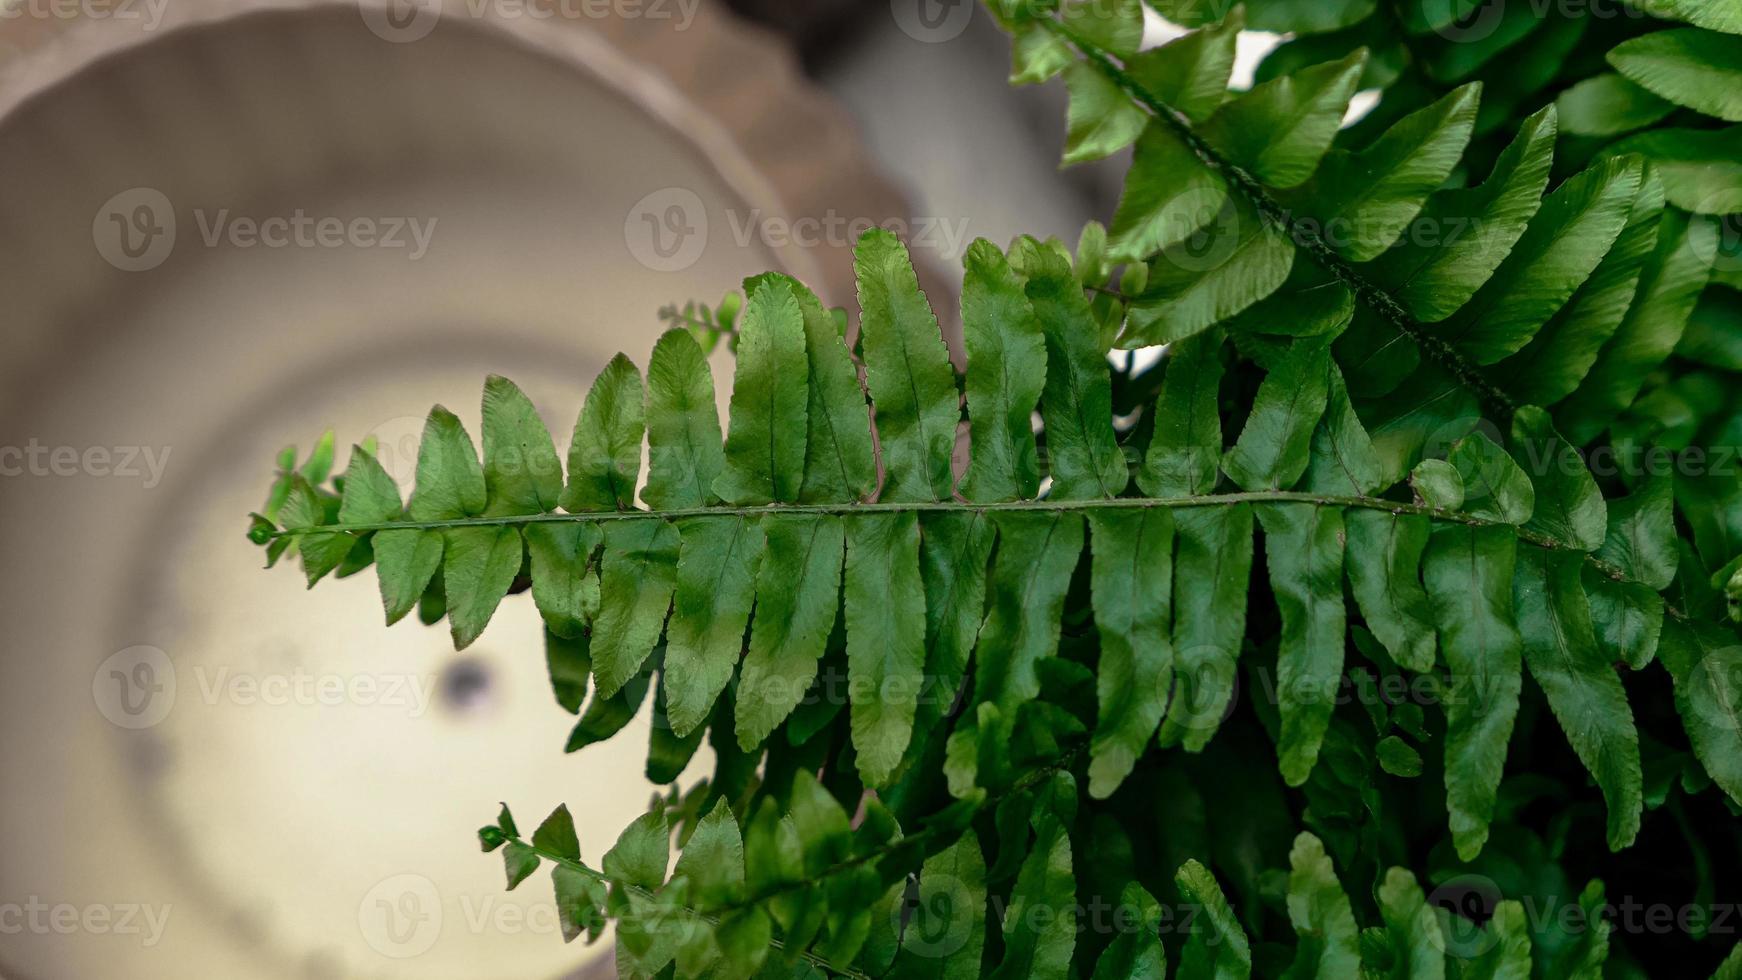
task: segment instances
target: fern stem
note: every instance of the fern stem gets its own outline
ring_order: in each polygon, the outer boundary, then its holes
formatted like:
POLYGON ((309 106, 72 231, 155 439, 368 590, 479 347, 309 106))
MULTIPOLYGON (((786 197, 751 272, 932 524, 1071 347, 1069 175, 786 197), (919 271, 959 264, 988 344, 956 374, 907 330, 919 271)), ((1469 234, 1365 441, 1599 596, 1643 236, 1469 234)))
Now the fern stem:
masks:
MULTIPOLYGON (((1073 500, 1049 499, 978 503, 964 501, 782 504, 755 506, 716 506, 653 511, 631 510, 570 513, 553 513, 360 524, 335 524, 269 531, 266 540, 315 533, 365 533, 389 530, 439 530, 464 527, 498 527, 543 524, 649 519, 669 521, 701 517, 741 517, 774 514, 838 515, 911 512, 930 513, 1069 512, 1130 509, 1180 509, 1248 503, 1295 503, 1326 507, 1367 509, 1424 516, 1432 520, 1475 527, 1505 527, 1524 542, 1547 549, 1575 550, 1547 534, 1462 512, 1382 498, 1276 490, 1165 498, 1122 497, 1073 500)), ((1580 552, 1596 571, 1619 582, 1628 580, 1623 569, 1590 553, 1580 552)), ((1665 609, 1679 620, 1686 617, 1671 605, 1665 609)))
POLYGON ((1147 90, 1092 41, 1058 20, 1043 18, 1038 22, 1080 51, 1086 59, 1140 105, 1170 127, 1182 139, 1204 165, 1225 179, 1265 218, 1354 293, 1356 297, 1420 347, 1422 353, 1446 370, 1500 418, 1509 418, 1518 406, 1509 394, 1493 382, 1446 341, 1432 334, 1389 292, 1365 276, 1311 228, 1295 221, 1288 209, 1271 197, 1262 182, 1222 155, 1197 133, 1188 117, 1147 90))

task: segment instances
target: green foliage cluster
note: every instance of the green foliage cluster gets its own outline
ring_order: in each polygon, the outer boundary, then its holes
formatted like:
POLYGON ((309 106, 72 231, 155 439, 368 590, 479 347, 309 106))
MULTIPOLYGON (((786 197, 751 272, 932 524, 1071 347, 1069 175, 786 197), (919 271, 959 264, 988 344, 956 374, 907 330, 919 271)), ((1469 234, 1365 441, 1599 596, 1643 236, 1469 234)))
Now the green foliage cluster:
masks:
POLYGON ((901 242, 875 230, 857 244, 858 329, 789 276, 759 275, 717 307, 670 308, 645 374, 621 355, 593 383, 563 459, 525 393, 497 376, 485 384, 481 456, 454 413, 430 412, 409 502, 365 445, 336 478, 330 438, 302 465, 292 450, 252 534, 273 559, 298 555, 310 583, 376 566, 387 619, 447 620, 457 649, 478 638, 505 596, 528 589, 544 620, 555 700, 577 718, 568 751, 615 736, 653 695, 649 779, 674 786, 593 867, 564 808, 524 839, 506 807, 479 839, 503 855, 511 888, 548 863, 568 940, 614 925, 619 969, 628 976, 1527 978, 1742 975, 1717 916, 1742 865, 1742 656, 1731 609, 1742 592, 1742 473, 1715 461, 1742 436, 1740 262, 1723 232, 1742 202, 1737 146, 1742 3, 1652 0, 1615 17, 1524 3, 1252 0, 1243 8, 1151 0, 1198 31, 1145 52, 1137 0, 1032 5, 997 0, 990 9, 1013 34, 1015 83, 1063 77, 1070 93, 1066 162, 1133 154, 1111 227, 1090 225, 1073 251, 1056 241, 974 242, 964 258, 959 371, 901 242), (1291 32, 1244 93, 1227 88, 1243 27, 1291 32), (724 428, 707 351, 727 337, 737 358, 724 428), (717 759, 711 779, 675 786, 705 738, 717 759), (1667 931, 1624 914, 1639 903, 1683 910, 1667 931), (1371 113, 1344 125, 1358 90, 1380 93, 1371 113), (1166 345, 1153 367, 1107 351, 1166 345))

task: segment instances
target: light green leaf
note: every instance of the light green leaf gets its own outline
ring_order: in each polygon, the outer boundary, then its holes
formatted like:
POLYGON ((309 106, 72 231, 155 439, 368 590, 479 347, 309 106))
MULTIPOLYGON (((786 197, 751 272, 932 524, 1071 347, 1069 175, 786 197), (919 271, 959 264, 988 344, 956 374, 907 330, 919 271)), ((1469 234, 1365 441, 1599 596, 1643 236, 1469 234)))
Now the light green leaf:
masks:
POLYGON ((560 926, 565 942, 572 942, 585 932, 589 937, 589 942, 596 940, 605 927, 606 921, 604 907, 607 900, 606 885, 601 881, 566 865, 558 865, 551 871, 560 926))
POLYGON ((961 309, 967 364, 965 387, 970 420, 971 450, 969 468, 961 486, 964 497, 983 502, 1033 498, 1037 493, 1040 477, 1032 418, 1048 375, 1045 340, 1023 287, 1002 251, 982 238, 972 243, 966 256, 961 309))
POLYGON ((1371 265, 1371 276, 1423 323, 1441 322, 1461 309, 1511 253, 1542 204, 1542 193, 1549 179, 1556 134, 1556 113, 1551 105, 1525 120, 1516 138, 1497 159, 1487 181, 1478 187, 1438 191, 1423 206, 1417 225, 1433 234, 1407 235, 1371 265))
POLYGON ((1607 53, 1607 61, 1626 78, 1668 101, 1730 122, 1742 121, 1742 37, 1691 28, 1654 32, 1622 42, 1607 53))
POLYGON ((1113 498, 1122 493, 1128 481, 1128 468, 1113 431, 1111 382, 1103 348, 1099 345, 1090 308, 1068 262, 1060 254, 1029 237, 1017 244, 1027 278, 1026 291, 1046 344, 1046 376, 1040 407, 1045 424, 1048 468, 1053 481, 1049 497, 1059 499, 1113 498))
POLYGON ((1219 391, 1223 370, 1220 354, 1222 338, 1219 332, 1210 332, 1178 343, 1170 348, 1160 369, 1167 371, 1154 409, 1155 423, 1144 467, 1137 473, 1137 482, 1142 492, 1151 497, 1197 496, 1211 492, 1215 488, 1222 449, 1219 391))
POLYGON ((1437 921, 1435 908, 1429 905, 1415 877, 1406 869, 1394 867, 1388 870, 1377 891, 1379 906, 1392 954, 1392 970, 1386 975, 1394 980, 1442 980, 1445 976, 1445 943, 1437 921))
POLYGON ((1463 506, 1465 489, 1461 472, 1454 464, 1447 460, 1431 458, 1421 460, 1410 473, 1409 482, 1415 493, 1425 505, 1442 510, 1458 510, 1463 506))
POLYGON ((1547 414, 1538 408, 1527 406, 1518 410, 1513 421, 1509 451, 1530 478, 1535 490, 1535 507, 1527 528, 1547 535, 1569 546, 1593 552, 1604 544, 1607 528, 1607 507, 1593 477, 1577 450, 1556 432, 1547 414))
POLYGON ((526 395, 508 379, 492 374, 487 380, 482 404, 484 459, 483 466, 488 498, 487 513, 493 516, 547 513, 556 510, 563 487, 563 473, 549 432, 526 395))
POLYGON ((1291 870, 1288 883, 1287 904, 1291 922, 1302 940, 1288 977, 1300 980, 1345 980, 1358 975, 1360 962, 1358 929, 1349 900, 1320 841, 1311 834, 1301 833, 1295 840, 1290 856, 1291 870))
POLYGON ((1641 0, 1638 7, 1654 16, 1684 21, 1700 27, 1732 34, 1742 34, 1742 7, 1733 0, 1641 0))
POLYGON ((850 703, 853 742, 859 771, 867 786, 882 786, 896 770, 912 736, 917 702, 924 682, 926 621, 925 596, 919 565, 920 532, 916 513, 857 514, 848 518, 845 594, 849 681, 854 692, 865 692, 850 703))
POLYGON ((1474 516, 1507 524, 1522 525, 1531 519, 1536 507, 1535 487, 1516 461, 1482 431, 1478 430, 1457 440, 1447 459, 1457 470, 1463 490, 1462 509, 1474 516))
POLYGON ((1313 175, 1339 129, 1367 60, 1364 48, 1339 61, 1319 65, 1259 85, 1223 105, 1203 127, 1203 136, 1212 146, 1268 186, 1283 189, 1299 186, 1313 175))
POLYGON ((855 364, 833 316, 811 291, 795 280, 789 280, 803 315, 809 374, 809 396, 804 476, 799 499, 803 502, 843 502, 863 499, 875 489, 877 480, 867 399, 855 364))
POLYGON ((545 522, 526 525, 524 531, 527 550, 531 562, 532 590, 535 602, 549 629, 561 637, 579 637, 598 610, 600 583, 591 559, 603 537, 597 524, 545 522))
POLYGON ((572 512, 621 509, 632 509, 640 467, 645 421, 644 393, 641 378, 633 363, 621 354, 613 358, 595 381, 575 425, 568 456, 569 481, 560 500, 564 508, 572 512))
POLYGON ((1674 680, 1676 708, 1695 754, 1706 771, 1731 800, 1742 805, 1742 647, 1731 632, 1715 627, 1669 619, 1664 622, 1658 656, 1674 680))
POLYGON ((1328 32, 1346 28, 1361 22, 1373 14, 1376 7, 1376 0, 1247 0, 1251 28, 1255 30, 1302 34, 1328 32))
POLYGON ((926 685, 929 695, 921 698, 916 711, 916 733, 930 733, 949 712, 963 680, 984 616, 988 567, 997 532, 991 516, 984 512, 954 513, 944 512, 921 514, 921 570, 926 602, 926 685))
POLYGON ((1681 338, 1688 319, 1708 281, 1712 259, 1717 253, 1716 226, 1704 220, 1689 221, 1687 216, 1671 210, 1662 216, 1654 255, 1646 262, 1633 304, 1576 392, 1557 409, 1557 418, 1570 438, 1583 444, 1605 429, 1613 418, 1633 403, 1647 376, 1667 358, 1681 338))
POLYGON ((573 639, 560 636, 547 627, 545 631, 545 645, 547 668, 556 700, 570 715, 578 714, 585 699, 591 673, 590 639, 584 632, 573 639))
MULTIPOLYGON (((1073 873, 1071 842, 1066 824, 1047 810, 1038 810, 1034 816, 1035 840, 1027 858, 1023 862, 1003 918, 1004 957, 998 968, 989 975, 989 980, 1067 980, 1077 937, 1075 879, 1073 873)), ((1070 783, 1069 774, 1059 773, 1055 779, 1070 783)), ((1069 789, 1074 798, 1074 784, 1069 789)))
POLYGON ((987 895, 986 866, 976 834, 970 830, 952 845, 927 858, 919 875, 917 901, 903 934, 902 947, 896 962, 896 975, 913 980, 979 980, 986 927, 987 895))
POLYGON ((1598 649, 1580 576, 1581 556, 1531 547, 1522 551, 1514 580, 1514 600, 1525 660, 1577 753, 1602 790, 1609 810, 1608 839, 1612 851, 1630 845, 1638 832, 1643 804, 1638 738, 1626 694, 1613 667, 1598 649))
POLYGON ((1029 21, 1018 25, 1014 33, 1012 52, 1012 69, 1008 83, 1014 86, 1037 84, 1047 81, 1075 62, 1076 56, 1072 49, 1050 29, 1036 22, 1029 21))
POLYGON ((1452 685, 1445 699, 1447 722, 1445 757, 1447 802, 1454 845, 1461 860, 1473 860, 1485 844, 1516 714, 1522 682, 1522 643, 1513 616, 1512 582, 1516 559, 1516 535, 1507 528, 1446 525, 1433 529, 1424 558, 1423 581, 1430 599, 1452 685))
POLYGON ((376 533, 372 538, 381 594, 388 626, 394 624, 415 608, 441 563, 443 551, 443 537, 440 532, 429 530, 388 530, 376 533))
POLYGON ((1742 210, 1742 126, 1731 126, 1721 129, 1655 129, 1632 136, 1611 145, 1604 152, 1613 157, 1636 153, 1649 161, 1663 179, 1667 200, 1678 208, 1698 214, 1723 215, 1742 210))
POLYGON ((371 524, 398 521, 403 515, 403 507, 397 486, 375 457, 362 447, 354 447, 345 475, 344 492, 339 511, 339 524, 371 524))
POLYGON ((552 812, 534 832, 531 843, 560 857, 580 861, 580 847, 572 817, 565 803, 552 812))
POLYGON ((1098 720, 1090 746, 1089 793, 1098 800, 1110 796, 1130 772, 1157 729, 1173 686, 1172 616, 1172 515, 1164 509, 1092 511, 1089 515, 1092 546, 1092 606, 1102 648, 1096 671, 1098 720))
POLYGON ((1427 517, 1354 507, 1345 516, 1348 539, 1347 558, 1349 586, 1367 626, 1401 667, 1421 674, 1433 670, 1435 658, 1435 638, 1432 609, 1421 579, 1421 560, 1429 539, 1430 523, 1427 517))
POLYGON ((747 751, 762 743, 801 702, 813 679, 838 614, 845 538, 841 518, 830 515, 771 514, 761 519, 767 542, 759 573, 755 613, 750 640, 737 689, 736 724, 739 746, 747 751))
POLYGON ((1223 103, 1235 60, 1237 39, 1245 24, 1244 9, 1237 5, 1220 24, 1195 31, 1125 60, 1125 69, 1147 93, 1196 123, 1202 123, 1223 103))
POLYGON ((723 469, 713 486, 716 494, 727 503, 741 505, 796 502, 804 478, 808 400, 808 366, 803 314, 789 282, 771 278, 746 282, 748 300, 739 337, 723 469))
POLYGON ((890 232, 876 228, 862 236, 854 256, 861 312, 861 331, 869 387, 876 406, 876 423, 886 476, 880 499, 889 502, 949 500, 954 489, 950 463, 959 415, 959 401, 952 368, 934 315, 919 287, 907 250, 890 232))
POLYGON ((1378 489, 1383 481, 1383 474, 1370 437, 1354 409, 1341 371, 1333 362, 1328 369, 1327 405, 1323 416, 1313 433, 1304 486, 1308 491, 1341 495, 1366 496, 1378 489))
POLYGON ((1205 166, 1167 123, 1156 121, 1149 123, 1135 142, 1131 166, 1126 176, 1121 197, 1112 222, 1109 254, 1115 261, 1138 262, 1183 243, 1221 215, 1227 202, 1227 188, 1223 178, 1205 166))
POLYGON ((718 696, 730 682, 741 653, 755 594, 756 575, 766 541, 758 519, 740 516, 724 518, 698 517, 678 522, 682 545, 676 571, 673 611, 667 633, 666 682, 670 697, 669 712, 673 730, 679 738, 686 737, 707 719, 718 696))
POLYGON ((1529 980, 1532 969, 1532 948, 1531 929, 1524 906, 1518 900, 1505 900, 1496 904, 1492 917, 1484 926, 1478 928, 1461 919, 1452 922, 1453 913, 1442 909, 1439 915, 1443 933, 1447 935, 1453 980, 1529 980))
POLYGON ((503 851, 503 856, 507 882, 506 889, 511 891, 538 869, 541 861, 537 852, 525 844, 517 841, 509 841, 503 851))
POLYGON ((976 667, 974 701, 995 704, 1008 724, 1013 721, 1016 708, 1040 694, 1038 661, 1056 654, 1065 593, 1083 547, 1084 528, 1081 514, 1062 512, 1004 512, 993 515, 1000 536, 989 582, 989 607, 975 653, 976 667))
POLYGON ((1307 470, 1313 434, 1326 408, 1329 389, 1330 345, 1320 338, 1295 341, 1288 351, 1266 375, 1256 395, 1244 429, 1236 443, 1223 460, 1223 468, 1235 483, 1247 491, 1292 487, 1307 470))
POLYGON ((1546 198, 1508 258, 1474 297, 1435 332, 1479 364, 1491 364, 1522 349, 1590 276, 1622 232, 1641 184, 1642 169, 1636 159, 1623 157, 1604 160, 1565 182, 1546 198))
POLYGON ((1136 53, 1143 36, 1143 12, 1140 0, 1065 0, 1061 7, 1062 21, 1066 26, 1093 44, 1123 59, 1136 53))
POLYGON ((1120 915, 1133 917, 1138 923, 1137 929, 1119 928, 1113 941, 1101 952, 1090 980, 1166 980, 1166 955, 1158 933, 1161 908, 1154 898, 1136 882, 1131 882, 1123 889, 1120 900, 1120 915))
POLYGON ((473 445, 460 420, 444 407, 436 406, 428 416, 419 450, 415 485, 409 505, 409 514, 415 521, 438 521, 481 515, 487 500, 484 476, 473 445))
POLYGON ((1369 146, 1357 152, 1332 150, 1311 180, 1285 199, 1307 211, 1327 243, 1351 261, 1366 262, 1386 252, 1417 216, 1429 196, 1441 187, 1460 161, 1475 123, 1480 84, 1465 85, 1395 124, 1369 146))
POLYGON ((704 506, 713 501, 713 485, 724 464, 713 377, 704 352, 688 329, 676 328, 662 335, 654 347, 648 366, 646 423, 649 452, 648 478, 641 495, 648 506, 657 510, 686 509, 704 506))
POLYGON ((1374 750, 1375 756, 1382 770, 1392 775, 1404 778, 1417 778, 1423 773, 1423 761, 1419 753, 1400 737, 1393 735, 1381 739, 1376 745, 1374 750))
POLYGON ((648 750, 644 773, 648 782, 657 785, 671 784, 680 778, 693 759, 707 733, 703 725, 681 735, 673 729, 670 714, 672 678, 669 670, 661 670, 656 688, 648 750))
POLYGON ((1341 679, 1345 642, 1345 612, 1342 594, 1344 527, 1341 510, 1309 504, 1262 504, 1254 507, 1266 534, 1266 552, 1269 577, 1281 615, 1276 681, 1281 721, 1277 747, 1282 775, 1290 787, 1304 784, 1317 761, 1341 679))
POLYGON ((564 753, 571 753, 615 736, 636 716, 652 683, 652 663, 632 677, 616 693, 608 697, 601 695, 596 688, 592 698, 571 731, 564 748, 564 753))
POLYGON ((675 527, 659 519, 609 521, 605 526, 605 545, 601 566, 601 606, 591 637, 595 676, 600 698, 611 698, 640 671, 660 637, 671 602, 679 559, 680 534, 675 527))
POLYGON ((1062 163, 1067 166, 1102 159, 1130 145, 1142 131, 1150 118, 1119 86, 1092 64, 1074 60, 1063 72, 1069 95, 1067 114, 1067 131, 1062 163))
POLYGON ((1296 256, 1293 243, 1247 204, 1231 199, 1198 230, 1153 257, 1148 264, 1145 290, 1132 301, 1126 325, 1117 342, 1121 349, 1172 343, 1190 337, 1240 313, 1271 294, 1286 282, 1296 256))
POLYGON ((519 530, 512 526, 463 526, 446 528, 442 568, 452 639, 456 650, 464 649, 476 640, 513 584, 521 568, 524 548, 519 530))
POLYGON ((1582 574, 1597 644, 1605 661, 1626 663, 1633 670, 1643 670, 1656 655, 1665 615, 1664 598, 1649 587, 1636 582, 1617 581, 1587 565, 1582 574))
POLYGON ((1660 121, 1674 111, 1674 105, 1615 73, 1607 72, 1587 79, 1561 92, 1555 102, 1563 131, 1571 136, 1616 136, 1649 126, 1660 121))
POLYGON ((1647 478, 1641 487, 1631 495, 1607 502, 1608 525, 1606 538, 1596 556, 1622 569, 1633 581, 1645 584, 1655 591, 1667 590, 1674 579, 1678 564, 1674 518, 1673 480, 1665 474, 1647 478))
POLYGON ((1174 630, 1175 690, 1158 738, 1162 747, 1183 743, 1189 751, 1201 751, 1222 721, 1234 688, 1237 659, 1244 636, 1254 541, 1252 509, 1246 504, 1183 509, 1175 514, 1174 630))
POLYGON ((1251 959, 1247 937, 1212 874, 1196 860, 1188 860, 1177 872, 1174 879, 1182 898, 1200 911, 1185 939, 1180 964, 1174 980, 1244 980, 1250 975, 1251 959))
POLYGON ((1597 360, 1599 351, 1617 330, 1634 301, 1642 272, 1656 245, 1664 201, 1661 179, 1648 172, 1632 207, 1627 225, 1596 270, 1524 349, 1498 366, 1492 376, 1519 402, 1548 405, 1561 400, 1573 392, 1597 360))

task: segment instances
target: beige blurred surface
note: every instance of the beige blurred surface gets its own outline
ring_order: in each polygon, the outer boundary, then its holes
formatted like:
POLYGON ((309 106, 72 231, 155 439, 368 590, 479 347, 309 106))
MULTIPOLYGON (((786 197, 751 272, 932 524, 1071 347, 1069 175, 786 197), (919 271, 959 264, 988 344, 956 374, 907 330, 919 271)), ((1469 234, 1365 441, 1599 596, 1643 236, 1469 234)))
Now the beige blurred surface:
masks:
POLYGON ((532 603, 512 598, 474 649, 454 655, 444 631, 408 623, 384 630, 372 573, 306 593, 293 569, 265 573, 242 532, 269 479, 272 449, 336 428, 343 446, 374 433, 395 476, 408 478, 423 408, 445 402, 476 432, 480 380, 489 371, 513 376, 539 405, 561 448, 592 376, 619 349, 644 362, 663 302, 715 298, 748 273, 779 267, 816 282, 833 303, 846 300, 845 249, 792 247, 730 231, 751 215, 814 213, 892 217, 900 199, 861 168, 846 121, 764 41, 704 9, 688 31, 642 19, 588 23, 450 14, 416 41, 385 40, 353 2, 171 2, 162 23, 0 21, 9 53, 0 67, 0 282, 7 307, 0 361, 0 447, 42 451, 0 482, 0 672, 0 973, 13 980, 107 977, 559 977, 597 954, 560 941, 544 878, 506 894, 498 862, 478 854, 470 834, 506 799, 527 823, 567 800, 593 860, 645 804, 645 718, 621 739, 566 758, 560 750, 571 720, 551 700, 532 603), (418 222, 428 237, 396 248, 316 237, 279 247, 236 236, 236 222, 297 218, 418 222))

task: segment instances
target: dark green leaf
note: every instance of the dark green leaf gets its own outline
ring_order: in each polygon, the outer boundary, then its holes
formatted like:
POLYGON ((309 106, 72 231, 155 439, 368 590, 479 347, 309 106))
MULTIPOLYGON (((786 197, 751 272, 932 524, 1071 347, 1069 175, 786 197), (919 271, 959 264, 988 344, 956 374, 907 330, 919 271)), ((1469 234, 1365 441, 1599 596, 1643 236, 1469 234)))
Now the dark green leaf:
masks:
POLYGON ((714 484, 714 492, 728 504, 749 505, 796 502, 804 478, 809 387, 804 318, 790 282, 775 277, 747 283, 748 300, 739 337, 734 384, 725 449, 725 466, 714 484))
POLYGON ((621 354, 612 359, 594 383, 574 427, 568 458, 569 481, 561 499, 562 507, 573 512, 632 508, 640 468, 645 421, 644 391, 638 370, 621 354))
POLYGON ((880 499, 889 502, 949 500, 954 489, 950 463, 960 408, 954 375, 935 317, 919 286, 906 248, 890 233, 877 228, 863 235, 854 256, 861 309, 861 331, 869 387, 876 404, 876 424, 886 476, 880 499))
POLYGON ((1032 498, 1037 494, 1040 476, 1032 418, 1048 375, 1045 340, 1023 287, 1001 250, 982 238, 971 245, 966 257, 961 307, 964 341, 968 357, 965 387, 970 419, 971 456, 961 492, 970 500, 985 502, 1032 498))
POLYGON ((1430 598, 1452 684, 1445 700, 1447 723, 1445 758, 1447 800, 1453 841, 1460 859, 1473 860, 1486 842, 1521 690, 1522 642, 1514 621, 1512 585, 1517 549, 1515 534, 1506 528, 1445 525, 1432 531, 1423 565, 1423 582, 1430 598))
POLYGON ((765 546, 764 532, 756 518, 738 516, 726 518, 698 517, 680 521, 681 551, 676 570, 673 610, 667 633, 666 680, 672 729, 681 738, 689 735, 706 720, 717 698, 730 681, 744 647, 744 638, 754 600, 756 576, 765 546))
POLYGON ((1431 527, 1427 517, 1356 508, 1346 514, 1348 576, 1351 590, 1366 624, 1400 666, 1423 674, 1434 669, 1435 639, 1432 608, 1422 584, 1421 563, 1431 527))
POLYGON ((1309 504, 1260 504, 1254 508, 1266 534, 1266 556, 1270 580, 1281 614, 1276 684, 1282 725, 1277 745, 1281 772, 1290 787, 1304 784, 1316 763, 1341 680, 1345 641, 1345 613, 1342 595, 1344 528, 1341 510, 1309 504))
POLYGON ((926 616, 924 589, 919 566, 920 535, 917 515, 910 512, 851 516, 847 521, 847 553, 845 577, 845 614, 848 642, 849 682, 855 694, 851 706, 853 744, 861 777, 869 787, 886 783, 899 763, 911 739, 917 702, 923 688, 926 654, 924 647, 926 616))
POLYGON ((1173 655, 1171 640, 1173 525, 1171 513, 1161 509, 1092 511, 1089 515, 1092 545, 1092 600, 1096 626, 1102 643, 1096 671, 1098 721, 1090 748, 1089 791, 1094 798, 1107 798, 1128 775, 1156 731, 1173 686, 1173 655))
POLYGON ((704 353, 690 331, 678 327, 661 336, 653 350, 648 366, 646 423, 649 452, 648 478, 641 495, 648 506, 658 510, 703 507, 713 499, 712 485, 724 466, 713 376, 704 353))

